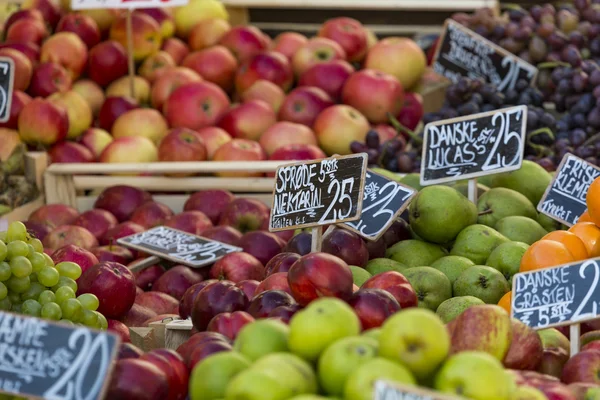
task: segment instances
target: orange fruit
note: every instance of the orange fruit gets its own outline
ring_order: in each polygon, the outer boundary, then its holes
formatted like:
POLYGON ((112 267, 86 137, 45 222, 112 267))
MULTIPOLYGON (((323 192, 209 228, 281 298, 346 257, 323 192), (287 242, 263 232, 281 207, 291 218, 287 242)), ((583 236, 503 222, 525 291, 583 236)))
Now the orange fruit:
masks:
POLYGON ((590 216, 588 211, 587 210, 583 213, 582 213, 580 217, 579 217, 577 222, 593 222, 590 216))
POLYGON ((587 247, 589 255, 592 258, 600 256, 600 229, 592 222, 578 222, 569 229, 568 231, 573 233, 579 237, 587 247))
POLYGON ((578 236, 571 232, 562 230, 558 230, 547 234, 541 240, 551 240, 559 242, 565 245, 574 257, 576 261, 583 260, 589 258, 589 253, 586 246, 582 240, 578 236))
POLYGON ((569 250, 566 245, 560 242, 552 240, 539 240, 531 245, 526 251, 523 256, 520 263, 520 272, 525 272, 557 266, 570 263, 576 261, 574 257, 569 250))
POLYGON ((511 310, 512 298, 512 291, 509 291, 499 300, 498 305, 504 309, 510 314, 511 310))
POLYGON ((589 187, 587 192, 586 201, 588 209, 587 211, 589 214, 591 219, 596 225, 600 226, 600 177, 595 179, 589 187))

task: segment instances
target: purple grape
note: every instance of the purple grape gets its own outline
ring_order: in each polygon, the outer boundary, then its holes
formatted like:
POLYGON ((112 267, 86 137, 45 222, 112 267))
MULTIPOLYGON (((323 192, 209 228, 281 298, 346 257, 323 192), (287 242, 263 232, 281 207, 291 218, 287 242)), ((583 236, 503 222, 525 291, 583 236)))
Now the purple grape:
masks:
POLYGON ((587 137, 586 132, 582 129, 575 129, 570 132, 569 136, 569 140, 572 145, 576 147, 580 146, 586 139, 587 137))
POLYGON ((368 148, 365 144, 358 141, 352 141, 350 145, 350 150, 354 153, 360 153, 367 152, 368 148))
POLYGON ((378 134, 376 130, 371 130, 367 133, 365 141, 367 147, 371 149, 378 149, 380 145, 380 139, 378 134))

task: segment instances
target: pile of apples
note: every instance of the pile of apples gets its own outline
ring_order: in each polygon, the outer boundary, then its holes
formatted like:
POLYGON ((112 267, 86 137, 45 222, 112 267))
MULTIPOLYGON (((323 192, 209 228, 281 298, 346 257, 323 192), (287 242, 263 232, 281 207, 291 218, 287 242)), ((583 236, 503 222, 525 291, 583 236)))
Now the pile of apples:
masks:
MULTIPOLYGON (((254 26, 230 26, 223 6, 217 0, 192 0, 188 5, 173 9, 138 9, 132 13, 133 47, 136 75, 129 77, 126 36, 126 12, 121 10, 89 10, 73 12, 51 0, 31 0, 7 19, 0 55, 15 60, 16 74, 10 119, 0 127, 18 131, 21 140, 32 147, 47 148, 53 162, 145 162, 164 161, 299 160, 320 158, 334 154, 350 154, 350 142, 364 140, 369 129, 376 129, 383 142, 398 134, 388 121, 391 114, 411 128, 420 121, 423 111, 420 95, 408 92, 416 87, 426 67, 426 56, 415 42, 407 38, 387 38, 380 41, 358 21, 344 17, 330 19, 323 24, 316 37, 308 38, 295 32, 284 32, 273 40, 254 26)), ((0 128, 0 138, 8 133, 0 128)))

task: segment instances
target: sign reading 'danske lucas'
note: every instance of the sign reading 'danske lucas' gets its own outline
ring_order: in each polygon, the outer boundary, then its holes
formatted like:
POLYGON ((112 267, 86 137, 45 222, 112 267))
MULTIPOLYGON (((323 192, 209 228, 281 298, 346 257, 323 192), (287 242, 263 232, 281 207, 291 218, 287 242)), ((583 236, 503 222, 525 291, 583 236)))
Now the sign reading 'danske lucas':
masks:
POLYGON ((420 181, 422 185, 428 185, 473 178, 486 175, 519 169, 522 164, 526 129, 527 106, 517 106, 430 123, 425 126, 424 135, 420 181))
POLYGON ((545 193, 537 207, 538 211, 566 225, 571 226, 576 223, 583 212, 587 210, 586 199, 587 191, 592 182, 600 175, 600 168, 577 157, 567 152, 561 161, 554 178, 548 187, 545 193))
POLYGON ((272 205, 269 228, 271 232, 338 223, 359 219, 362 210, 363 196, 367 166, 367 157, 365 153, 346 156, 334 157, 302 163, 298 163, 281 166, 277 170, 272 205))
POLYGON ((103 400, 105 387, 109 381, 108 376, 119 345, 119 340, 115 334, 86 328, 54 323, 37 318, 8 313, 0 312, 0 392, 19 394, 34 398, 69 400, 103 400))
POLYGON ((340 225, 357 233, 366 239, 374 241, 378 240, 389 227, 408 206, 412 198, 416 195, 417 191, 409 186, 403 185, 375 172, 368 170, 366 174, 366 178, 363 195, 363 205, 360 219, 340 225))
POLYGON ((433 64, 434 71, 456 83, 462 76, 473 78, 481 78, 497 87, 501 91, 512 90, 518 80, 523 79, 531 83, 535 78, 538 72, 537 68, 453 20, 446 20, 444 31, 440 40, 433 64))
POLYGON ((190 0, 71 0, 71 6, 73 10, 90 9, 116 9, 151 8, 159 8, 181 6, 186 5, 190 0))
POLYGON ((242 248, 190 234, 173 228, 163 226, 159 226, 146 231, 118 239, 117 243, 161 258, 192 267, 202 267, 213 263, 227 254, 242 251, 242 248))
POLYGON ((588 320, 598 318, 600 301, 600 257, 577 262, 557 267, 516 274, 513 278, 511 317, 519 320, 535 329, 542 329, 550 327, 582 322, 588 320))
POLYGON ((0 122, 5 122, 9 120, 11 106, 15 71, 14 62, 10 57, 0 57, 0 122))

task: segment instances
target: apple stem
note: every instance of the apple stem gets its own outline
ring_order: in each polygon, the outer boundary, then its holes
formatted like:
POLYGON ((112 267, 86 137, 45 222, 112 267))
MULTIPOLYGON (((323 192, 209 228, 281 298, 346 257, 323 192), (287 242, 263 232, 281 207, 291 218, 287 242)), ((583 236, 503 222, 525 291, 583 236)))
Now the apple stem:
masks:
POLYGON ((549 62, 545 62, 537 64, 536 66, 538 69, 551 69, 559 67, 570 67, 570 64, 565 62, 559 61, 547 61, 549 62))
POLYGON ((488 210, 483 211, 479 213, 478 212, 478 216, 485 215, 493 213, 493 210, 492 209, 488 209, 488 210))
POLYGON ((535 150, 538 156, 544 156, 551 155, 552 151, 545 146, 533 143, 531 139, 535 136, 545 133, 549 135, 552 140, 556 139, 553 133, 549 128, 545 127, 536 130, 527 135, 527 144, 535 150))
POLYGON ((389 119, 392 126, 400 133, 402 132, 407 134, 410 138, 418 144, 422 144, 423 140, 412 130, 408 128, 399 122, 392 114, 388 112, 387 115, 389 119))

